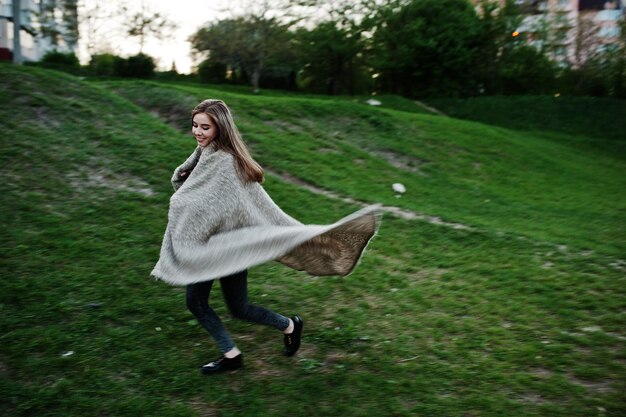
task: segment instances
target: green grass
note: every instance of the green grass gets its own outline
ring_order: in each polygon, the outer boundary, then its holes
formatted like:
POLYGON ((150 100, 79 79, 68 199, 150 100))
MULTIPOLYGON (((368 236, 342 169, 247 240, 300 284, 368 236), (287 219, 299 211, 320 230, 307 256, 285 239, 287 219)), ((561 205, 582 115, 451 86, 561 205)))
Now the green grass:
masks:
MULTIPOLYGON (((2 175, 0 317, 0 413, 4 415, 299 416, 562 416, 623 415, 626 407, 622 394, 626 380, 624 262, 623 156, 592 146, 583 154, 578 145, 603 139, 578 136, 570 141, 471 122, 360 105, 345 99, 322 99, 275 94, 258 96, 163 83, 122 82, 90 83, 51 71, 0 65, 0 107, 2 175), (474 226, 468 231, 387 216, 356 272, 347 278, 315 278, 271 262, 250 271, 250 299, 284 314, 301 314, 306 322, 302 349, 294 359, 280 356, 282 336, 273 330, 231 319, 217 291, 211 300, 245 355, 246 368, 233 374, 202 378, 196 367, 218 356, 215 345, 185 309, 184 290, 151 280, 147 275, 156 261, 166 220, 171 170, 191 152, 194 143, 179 130, 186 127, 190 108, 206 97, 221 97, 231 105, 241 129, 261 164, 354 199, 403 207, 474 226), (409 191, 400 199, 394 197, 389 184, 402 181, 409 191)), ((277 203, 292 215, 306 223, 326 223, 354 211, 355 207, 311 193, 269 175, 264 186, 277 203)))
POLYGON ((151 111, 160 113, 182 132, 189 128, 189 109, 205 97, 221 97, 232 106, 239 125, 262 165, 290 173, 309 183, 366 201, 389 204, 504 233, 511 232, 534 239, 621 255, 625 226, 619 219, 626 208, 622 191, 626 186, 624 178, 624 153, 606 153, 603 148, 587 147, 581 152, 579 138, 575 145, 543 135, 504 129, 437 116, 361 106, 345 100, 321 100, 293 97, 254 97, 198 88, 139 82, 107 83, 106 86, 151 111), (409 191, 400 199, 396 198, 390 187, 393 182, 404 183, 409 191), (318 154, 312 162, 311 153, 318 154))
POLYGON ((601 141, 612 140, 619 143, 611 143, 624 151, 624 142, 626 138, 626 101, 615 99, 588 97, 548 96, 503 96, 501 97, 480 97, 465 99, 448 99, 430 100, 429 103, 450 116, 519 130, 545 132, 564 132, 576 136, 585 136, 587 140, 594 138, 601 141))
MULTIPOLYGON (((264 97, 288 97, 307 98, 319 100, 339 101, 347 101, 366 106, 371 106, 366 102, 370 99, 374 99, 380 102, 377 107, 416 113, 432 114, 431 112, 416 104, 415 101, 396 95, 379 95, 375 96, 359 95, 349 96, 343 95, 333 96, 318 94, 303 93, 299 92, 284 90, 260 89, 255 92, 250 86, 226 84, 210 84, 197 82, 175 81, 170 81, 160 84, 165 84, 169 87, 185 87, 193 89, 208 90, 214 91, 218 90, 221 94, 230 93, 241 96, 264 97)), ((100 80, 101 83, 114 85, 128 80, 113 79, 113 81, 107 80, 100 80)), ((133 80, 129 83, 135 83, 133 80)))

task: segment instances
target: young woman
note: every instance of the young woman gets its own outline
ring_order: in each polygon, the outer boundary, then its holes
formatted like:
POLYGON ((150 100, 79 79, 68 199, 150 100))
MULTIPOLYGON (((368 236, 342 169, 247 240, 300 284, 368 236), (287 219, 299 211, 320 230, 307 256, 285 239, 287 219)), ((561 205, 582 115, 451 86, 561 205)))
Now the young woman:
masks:
POLYGON ((210 374, 240 368, 243 364, 243 355, 234 343, 208 301, 214 280, 219 280, 227 306, 235 317, 270 326, 283 332, 284 352, 285 356, 293 356, 300 347, 303 321, 298 315, 288 318, 265 308, 247 303, 247 268, 271 260, 276 260, 292 268, 316 275, 347 275, 354 269, 371 238, 375 235, 379 224, 379 206, 370 206, 331 225, 304 225, 283 212, 271 199, 260 185, 264 179, 262 168, 251 157, 225 103, 219 100, 204 100, 192 112, 192 132, 198 145, 190 157, 174 171, 172 182, 175 192, 171 197, 167 226, 161 249, 160 258, 152 272, 153 276, 175 285, 186 285, 187 307, 216 341, 222 353, 218 359, 201 367, 201 373, 210 374))

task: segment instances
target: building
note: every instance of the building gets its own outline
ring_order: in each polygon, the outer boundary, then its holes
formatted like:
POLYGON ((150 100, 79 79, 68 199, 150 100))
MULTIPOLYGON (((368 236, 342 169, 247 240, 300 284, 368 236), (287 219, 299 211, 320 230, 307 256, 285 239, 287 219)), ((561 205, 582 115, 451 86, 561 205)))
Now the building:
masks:
MULTIPOLYGON (((557 62, 579 66, 596 54, 616 46, 619 41, 620 31, 618 23, 625 10, 625 0, 515 0, 525 17, 514 35, 541 50, 553 60, 557 62)), ((501 4, 506 0, 500 0, 501 4)))
POLYGON ((607 1, 587 0, 579 0, 579 20, 594 22, 597 28, 597 32, 593 34, 597 40, 596 42, 599 50, 602 51, 617 43, 620 33, 620 29, 618 25, 619 21, 625 13, 625 2, 620 0, 607 1))
MULTIPOLYGON (((20 7, 21 12, 20 33, 21 53, 23 60, 38 61, 48 52, 54 50, 65 52, 70 52, 74 50, 74 46, 70 45, 65 41, 64 30, 65 26, 58 22, 58 13, 54 11, 48 15, 55 16, 47 21, 47 28, 57 35, 51 36, 41 36, 42 23, 40 17, 46 13, 46 0, 20 0, 20 7)), ((14 21, 13 17, 12 0, 0 0, 0 60, 11 60, 13 48, 14 21)))

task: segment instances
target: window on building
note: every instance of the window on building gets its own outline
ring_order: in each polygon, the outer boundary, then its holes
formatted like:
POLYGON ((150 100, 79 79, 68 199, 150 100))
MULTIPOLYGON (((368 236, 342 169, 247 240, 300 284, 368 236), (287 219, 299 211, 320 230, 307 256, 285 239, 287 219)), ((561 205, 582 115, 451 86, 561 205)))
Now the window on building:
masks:
POLYGON ((618 21, 622 14, 621 10, 617 10, 613 9, 613 10, 606 9, 606 10, 599 11, 597 15, 596 20, 601 21, 618 21))
POLYGON ((601 10, 605 9, 605 3, 607 3, 607 0, 580 0, 579 3, 579 9, 580 11, 587 10, 601 10))
POLYGON ((625 0, 579 0, 579 11, 587 11, 598 10, 596 11, 605 10, 621 10, 625 0))
POLYGON ((9 0, 0 0, 0 17, 7 18, 12 16, 12 13, 11 4, 9 0))
POLYGON ((598 36, 601 37, 607 38, 612 37, 618 37, 620 33, 619 28, 620 27, 612 26, 606 26, 601 28, 598 32, 598 36))

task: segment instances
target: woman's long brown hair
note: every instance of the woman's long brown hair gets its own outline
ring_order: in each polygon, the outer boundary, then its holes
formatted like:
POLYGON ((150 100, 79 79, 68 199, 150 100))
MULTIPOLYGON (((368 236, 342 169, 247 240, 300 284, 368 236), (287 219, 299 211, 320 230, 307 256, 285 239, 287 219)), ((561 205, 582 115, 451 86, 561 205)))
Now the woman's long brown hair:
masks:
POLYGON ((244 182, 250 182, 254 181, 260 183, 264 182, 264 173, 262 168, 251 156, 235 124, 229 109, 222 100, 208 99, 203 101, 194 108, 192 112, 192 120, 195 115, 201 113, 207 114, 211 119, 219 131, 212 142, 218 149, 228 152, 235 157, 237 170, 241 178, 244 182))

